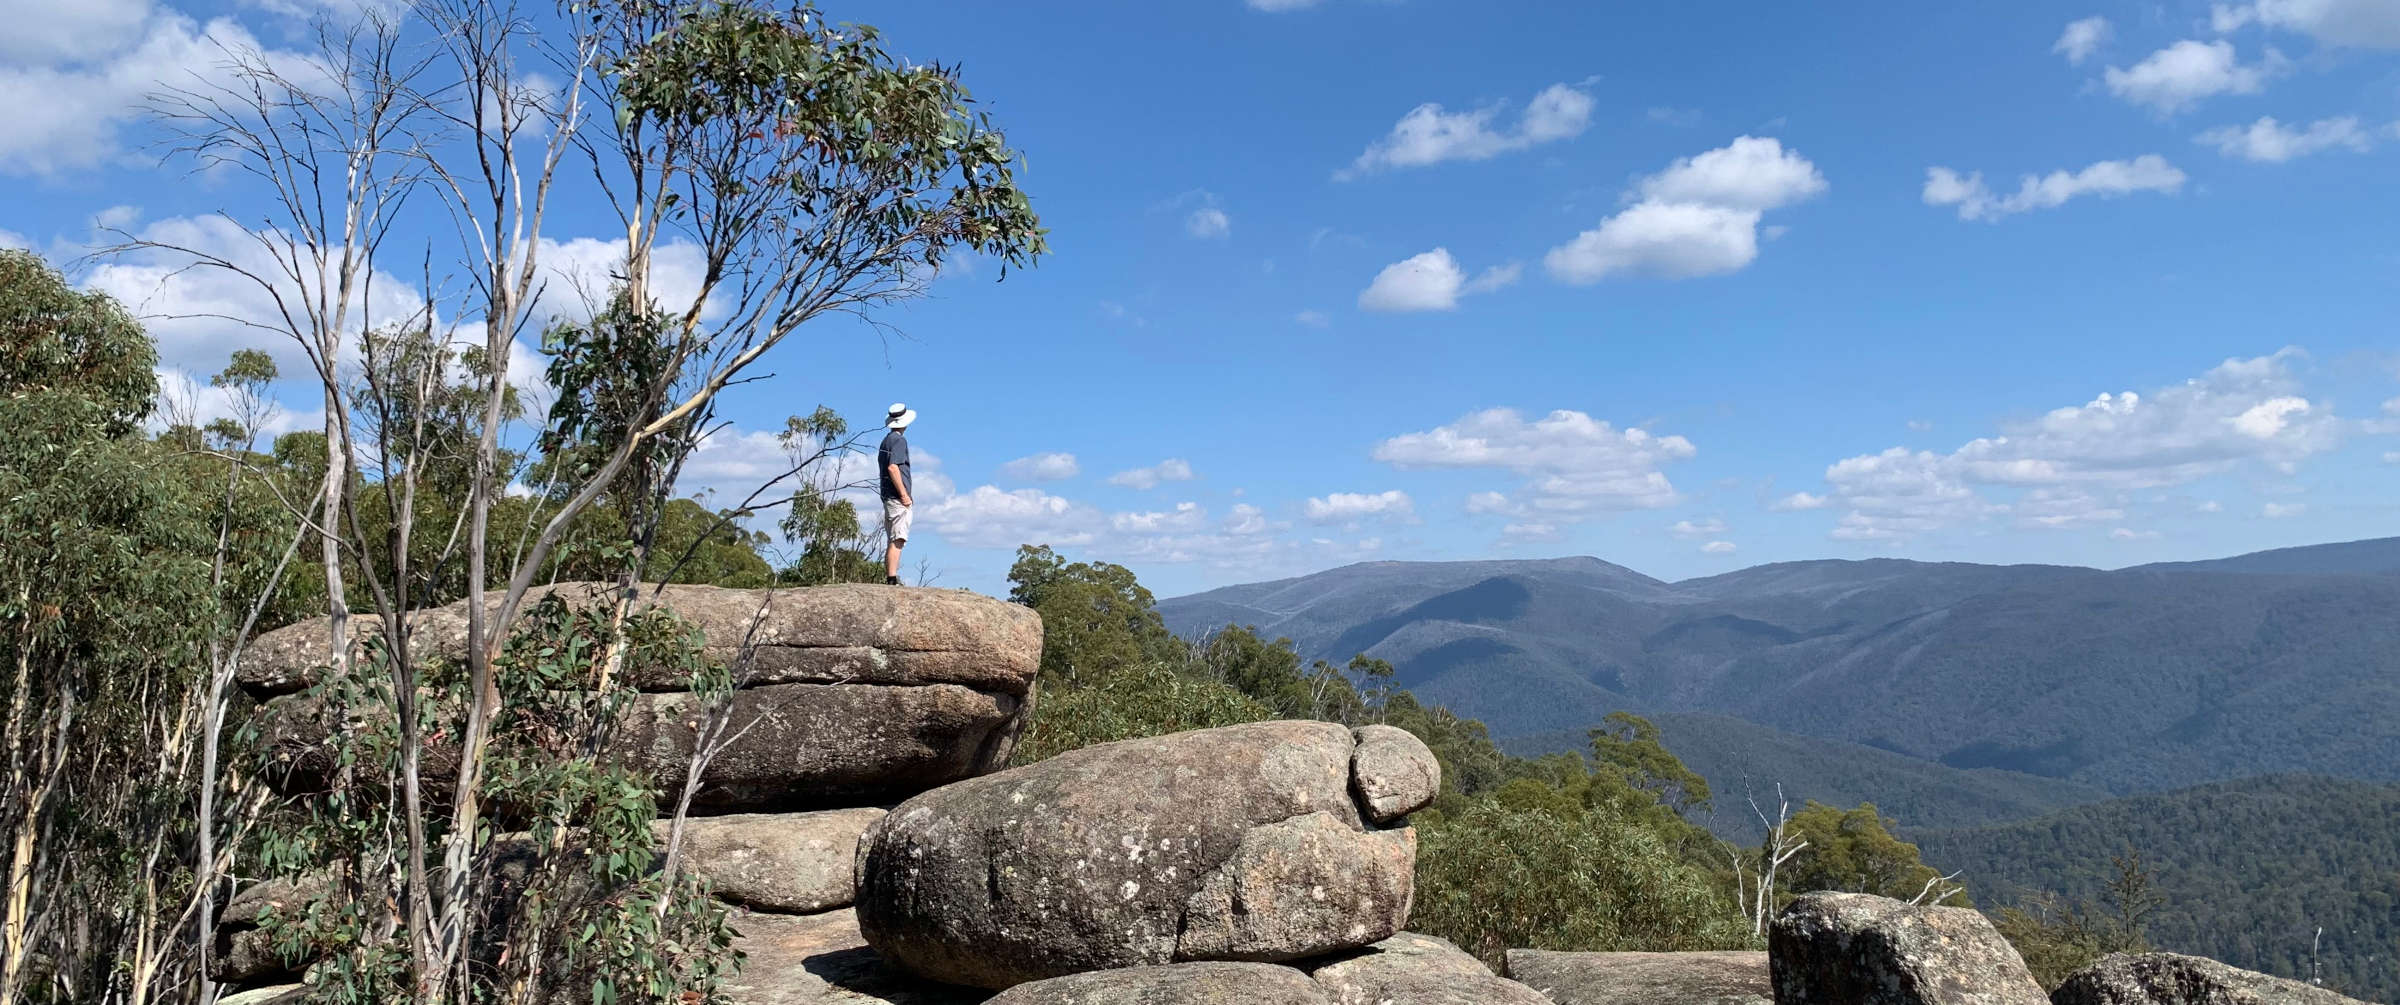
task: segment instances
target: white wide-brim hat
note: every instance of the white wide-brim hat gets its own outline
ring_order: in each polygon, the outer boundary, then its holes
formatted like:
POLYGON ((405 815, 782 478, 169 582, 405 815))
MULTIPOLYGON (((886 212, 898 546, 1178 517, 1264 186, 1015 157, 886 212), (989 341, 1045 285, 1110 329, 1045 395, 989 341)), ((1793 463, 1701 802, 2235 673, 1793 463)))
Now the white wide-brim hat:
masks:
POLYGON ((887 414, 886 427, 892 429, 904 429, 917 420, 917 413, 902 403, 895 402, 890 407, 887 414))

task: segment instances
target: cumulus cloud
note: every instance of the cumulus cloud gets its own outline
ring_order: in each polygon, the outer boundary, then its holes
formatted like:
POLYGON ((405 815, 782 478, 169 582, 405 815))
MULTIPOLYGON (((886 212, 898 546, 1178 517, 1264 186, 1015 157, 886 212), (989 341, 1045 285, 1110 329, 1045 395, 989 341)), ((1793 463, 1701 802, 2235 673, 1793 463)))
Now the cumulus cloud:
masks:
POLYGON ((1192 237, 1202 239, 1224 238, 1230 234, 1230 217, 1221 209, 1211 206, 1207 206, 1192 211, 1186 219, 1186 231, 1192 237))
POLYGON ((1663 171, 1639 181, 1626 198, 1633 204, 1547 253, 1544 264, 1553 277, 1572 284, 1590 284, 1615 274, 1686 278, 1727 273, 1741 269, 1757 258, 1761 214, 1821 194, 1828 185, 1816 167, 1796 151, 1785 149, 1778 139, 1742 136, 1723 147, 1678 160, 1663 171))
POLYGON ((2267 502, 2262 507, 2262 516, 2271 519, 2281 519, 2304 515, 2308 506, 2304 503, 2285 503, 2267 502))
POLYGON ((1170 458, 1152 466, 1121 471, 1110 476, 1107 480, 1110 484, 1140 490, 1152 489, 1164 482, 1179 482, 1193 480, 1196 476, 1188 461, 1178 458, 1170 458))
POLYGON ((2344 116, 2324 119, 2299 128, 2285 126, 2272 117, 2262 117, 2247 126, 2224 126, 2199 134, 2197 141, 2213 147, 2226 156, 2261 162, 2281 162, 2337 148, 2363 152, 2371 147, 2371 139, 2356 117, 2344 116))
POLYGON ((1994 197, 1979 172, 1963 176, 1948 167, 1930 167, 1921 197, 1927 205, 1954 206, 1960 219, 1993 221, 2030 210, 2055 208, 2083 195, 2112 198, 2140 192, 2178 193, 2188 177, 2158 154, 2146 154, 2127 161, 2101 161, 2072 173, 2061 170, 2042 176, 2024 175, 2016 192, 2004 197, 1994 197))
POLYGON ((1775 511, 1799 511, 1821 509, 1831 504, 1831 500, 1824 496, 1802 491, 1780 498, 1768 507, 1775 511))
POLYGON ((2119 527, 2111 530, 2109 536, 2112 540, 2123 541, 2149 540, 2158 538, 2160 534, 2156 531, 2139 531, 2129 528, 2119 527))
POLYGON ((2228 360, 2197 378, 2149 393, 2102 393, 2084 405, 2059 408, 2032 419, 2004 424, 1995 435, 1977 438, 1948 453, 1896 448, 1839 460, 1826 469, 1829 502, 1846 510, 1833 535, 1841 539, 1894 540, 2004 515, 2027 527, 2071 527, 2116 522, 2126 515, 2124 498, 2133 490, 2179 485, 2246 467, 2282 473, 2335 446, 2343 428, 2328 406, 2305 397, 2287 364, 2297 353, 2289 349, 2269 356, 2228 360))
POLYGON ((1313 497, 1306 500, 1304 513, 1313 524, 1354 524, 1367 519, 1413 519, 1415 513, 1413 501, 1404 491, 1389 490, 1378 493, 1331 493, 1323 497, 1313 497))
POLYGON ((2283 58, 2271 49, 2261 63, 2241 64, 2233 44, 2223 41, 2205 42, 2187 39, 2157 51, 2127 69, 2109 66, 2102 77, 2110 93, 2125 101, 2165 114, 2177 113, 2207 98, 2223 95, 2257 93, 2283 68, 2283 58))
POLYGON ((1081 472, 1075 454, 1062 452, 1046 452, 1015 459, 1002 465, 1000 471, 1003 477, 1027 481, 1053 481, 1073 478, 1081 472))
POLYGON ((1293 316, 1295 321, 1306 326, 1320 328, 1327 327, 1332 319, 1324 312, 1312 309, 1305 309, 1298 312, 1293 316))
POLYGON ((10 31, 0 35, 0 58, 19 65, 47 65, 85 60, 114 51, 136 37, 152 12, 150 0, 79 0, 73 3, 55 3, 42 0, 0 0, 0 16, 10 25, 10 31))
POLYGON ((1470 279, 1445 248, 1437 248, 1383 268, 1356 300, 1360 309, 1389 312, 1442 311, 1455 309, 1460 297, 1490 292, 1514 283, 1522 275, 1519 264, 1497 265, 1470 279))
POLYGON ((2251 24, 2307 34, 2323 44, 2369 48, 2400 48, 2400 7, 2387 0, 2250 0, 2239 3, 2216 5, 2212 11, 2212 25, 2218 32, 2231 32, 2251 24))
POLYGON ((2113 33, 2113 27, 2106 17, 2094 16, 2068 23, 2051 51, 2063 55, 2071 65, 2080 65, 2109 40, 2113 33))
POLYGON ((1595 103, 1588 91, 1561 82, 1542 90, 1527 106, 1512 129, 1497 124, 1503 108, 1495 105, 1468 111, 1450 112, 1438 103, 1423 103, 1403 116, 1391 131, 1360 154, 1351 166, 1335 173, 1336 180, 1346 180, 1381 170, 1423 166, 1454 160, 1481 160, 1578 135, 1587 128, 1595 103))
POLYGON ((1733 542, 1726 540, 1712 540, 1702 545, 1699 550, 1705 554, 1719 556, 1729 556, 1737 552, 1737 547, 1733 542))
POLYGON ((1513 409, 1498 408, 1470 414, 1451 424, 1392 437, 1379 443, 1371 453, 1376 460, 1405 469, 1494 469, 1515 474, 1523 483, 1515 498, 1492 492, 1469 497, 1469 511, 1507 514, 1550 525, 1585 518, 1604 512, 1665 507, 1682 499, 1661 468, 1694 455, 1697 449, 1683 436, 1658 436, 1639 428, 1620 429, 1579 411, 1560 410, 1530 421, 1513 409))

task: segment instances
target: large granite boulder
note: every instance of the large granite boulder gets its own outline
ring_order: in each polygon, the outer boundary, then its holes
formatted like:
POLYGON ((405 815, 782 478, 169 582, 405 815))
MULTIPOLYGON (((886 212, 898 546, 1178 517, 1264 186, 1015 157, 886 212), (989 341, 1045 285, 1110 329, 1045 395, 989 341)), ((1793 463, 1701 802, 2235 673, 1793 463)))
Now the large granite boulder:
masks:
POLYGON ((1508 976, 1543 994, 1556 1005, 1648 1005, 1671 1002, 1677 1005, 1775 1005, 1767 952, 1750 951, 1704 952, 1566 952, 1512 949, 1505 954, 1508 976))
POLYGON ((1811 893, 1797 898, 1771 923, 1768 958, 1778 1005, 2047 1005, 2048 1000, 2016 951, 1980 912, 1964 908, 1914 906, 1887 898, 1851 893, 1811 893))
MULTIPOLYGON (((861 834, 886 811, 873 807, 792 814, 743 814, 686 819, 680 852, 685 868, 704 881, 716 898, 757 911, 794 914, 822 912, 848 906, 854 897, 857 848, 861 834)), ((663 850, 671 824, 662 819, 652 824, 663 850)))
POLYGON ((1376 828, 1353 796, 1356 741, 1350 729, 1329 723, 1288 721, 1250 724, 1124 741, 1068 752, 1046 761, 957 783, 913 797, 869 829, 861 847, 858 913, 864 935, 888 961, 935 980, 994 988, 1065 974, 1197 960, 1285 961, 1361 947, 1389 938, 1404 925, 1413 891, 1414 831, 1376 828))
POLYGON ((972 1005, 989 997, 990 992, 923 981, 886 966, 860 936, 853 911, 841 910, 811 915, 744 914, 733 921, 738 934, 732 945, 747 956, 743 968, 721 988, 730 1005, 972 1005))
POLYGON ((1227 1005, 1332 1005, 1333 1000, 1314 981, 1296 969, 1268 964, 1228 962, 1200 962, 1169 965, 1147 966, 1082 973, 1018 985, 988 1000, 990 1005, 1227 1005))
MULTIPOLYGON (((1005 763, 1023 726, 1026 698, 947 684, 912 686, 781 684, 732 691, 722 743, 704 767, 691 806, 701 812, 783 811, 887 802, 959 779, 992 772, 1005 763)), ((317 694, 291 694, 268 699, 254 715, 274 767, 268 779, 280 792, 301 793, 324 790, 339 762, 327 738, 387 712, 378 706, 337 713, 317 694)), ((685 783, 707 709, 699 695, 688 692, 640 693, 631 703, 609 750, 653 778, 666 805, 672 805, 685 783)), ((444 802, 457 767, 457 744, 439 739, 424 748, 421 771, 430 798, 444 802)))
POLYGON ((321 873, 303 877, 271 880, 241 888, 223 905, 215 921, 207 967, 211 980, 228 984, 248 984, 295 976, 319 954, 313 949, 305 950, 297 958, 285 958, 276 952, 274 941, 265 926, 270 912, 288 916, 304 911, 310 902, 330 893, 329 879, 321 873))
POLYGON ((1405 931, 1359 951, 1314 963, 1311 976, 1337 1005, 1552 1005, 1551 1000, 1524 984, 1495 976, 1483 963, 1444 939, 1405 931))
MULTIPOLYGON (((964 591, 852 584, 775 590, 686 585, 644 586, 640 604, 663 606, 699 629, 706 654, 735 666, 744 684, 829 683, 905 686, 946 683, 1010 695, 1026 694, 1039 663, 1042 627, 1031 609, 964 591), (748 663, 735 662, 747 650, 748 663)), ((262 634, 245 650, 236 676, 243 689, 260 698, 304 690, 333 658, 328 621, 319 618, 262 634)), ((462 600, 444 607, 412 612, 408 630, 413 650, 420 655, 456 657, 465 651, 468 603, 462 600)), ((564 583, 535 589, 525 606, 553 594, 578 607, 606 603, 614 588, 604 583, 564 583)), ((669 691, 687 683, 657 667, 627 666, 627 680, 644 689, 669 691)), ((348 626, 353 646, 384 632, 380 618, 354 614, 348 626)), ((490 596, 486 607, 497 610, 498 597, 490 596)))
POLYGON ((2050 997, 2054 1005, 2364 1005, 2356 1000, 2305 983, 2244 970, 2209 959, 2166 953, 2112 954, 2068 978, 2050 997))

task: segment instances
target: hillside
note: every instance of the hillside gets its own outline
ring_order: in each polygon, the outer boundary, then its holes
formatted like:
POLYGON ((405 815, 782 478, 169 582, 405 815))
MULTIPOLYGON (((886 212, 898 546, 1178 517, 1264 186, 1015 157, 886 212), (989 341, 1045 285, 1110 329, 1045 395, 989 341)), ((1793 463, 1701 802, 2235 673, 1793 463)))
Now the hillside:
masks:
POLYGON ((2400 576, 2379 572, 2396 544, 2384 539, 2226 560, 2210 565, 2116 570, 1880 560, 1779 563, 1671 585, 1592 558, 1531 562, 1373 563, 1165 601, 1159 608, 1175 631, 1193 635, 1233 621, 1292 638, 1304 657, 1341 661, 1361 650, 1393 662, 1401 686, 1487 724, 1498 738, 1586 728, 1611 711, 1706 712, 1963 769, 1998 768, 2128 794, 2277 771, 2400 781, 2400 612, 2400 576))
MULTIPOLYGON (((2074 782, 1994 769, 1959 769, 1864 746, 1785 733, 1726 716, 1701 713, 1664 713, 1654 718, 1664 746, 1708 781, 1714 794, 1714 812, 1694 817, 1720 836, 1746 844, 1756 844, 1763 829, 1745 797, 1753 793, 1769 815, 1778 783, 1796 810, 1810 800, 1846 808, 1868 801, 1908 827, 1953 828, 1981 826, 2025 819, 2070 806, 2107 800, 2108 792, 2074 782)), ((1502 742, 1504 751, 1520 756, 1589 749, 1585 730, 1530 734, 1502 742)))
POLYGON ((2149 928, 2159 948, 2219 958, 2236 966, 2297 978, 2308 977, 2312 941, 2319 926, 2325 931, 2317 960, 2328 983, 2351 995, 2384 1002, 2400 999, 2400 829, 2400 787, 2312 777, 2283 776, 2251 779, 2076 807, 2034 820, 1976 829, 1910 832, 1929 864, 1962 871, 1981 905, 2009 905, 2030 890, 2048 890, 2076 900, 2096 900, 2114 855, 2130 846, 2144 854, 2166 903, 2149 928))

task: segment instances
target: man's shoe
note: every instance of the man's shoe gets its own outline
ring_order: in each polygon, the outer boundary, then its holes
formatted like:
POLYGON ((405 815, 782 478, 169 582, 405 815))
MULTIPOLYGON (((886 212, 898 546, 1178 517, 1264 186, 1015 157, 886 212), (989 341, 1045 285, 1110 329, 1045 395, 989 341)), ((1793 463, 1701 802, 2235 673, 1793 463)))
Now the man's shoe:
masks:
POLYGON ((886 581, 886 585, 891 585, 895 586, 900 585, 900 581, 898 577, 894 576, 887 576, 886 581))

